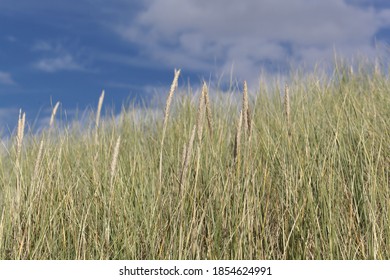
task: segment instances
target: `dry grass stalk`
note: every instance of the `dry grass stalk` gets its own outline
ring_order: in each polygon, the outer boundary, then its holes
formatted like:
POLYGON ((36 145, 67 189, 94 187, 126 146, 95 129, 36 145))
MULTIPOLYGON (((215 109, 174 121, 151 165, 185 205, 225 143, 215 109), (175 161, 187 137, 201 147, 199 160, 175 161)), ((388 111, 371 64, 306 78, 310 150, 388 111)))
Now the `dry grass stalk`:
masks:
POLYGON ((34 171, 34 176, 33 178, 34 182, 37 178, 39 172, 39 168, 42 157, 43 151, 43 146, 44 142, 43 137, 40 143, 39 149, 36 161, 34 171))
POLYGON ((243 90, 243 101, 242 108, 243 120, 244 132, 245 138, 249 129, 248 116, 249 107, 248 96, 247 83, 248 82, 244 81, 243 90))
POLYGON ((18 165, 21 152, 22 144, 24 135, 25 125, 25 113, 22 114, 22 110, 20 109, 18 121, 17 136, 17 165, 18 165))
POLYGON ((163 148, 166 131, 169 116, 169 112, 174 92, 178 85, 178 78, 180 74, 181 69, 177 70, 175 68, 175 72, 173 81, 171 85, 170 91, 168 95, 164 112, 163 130, 162 134, 161 145, 160 155, 159 166, 159 177, 160 187, 162 184, 162 160, 163 148))
POLYGON ((212 119, 211 108, 209 98, 207 86, 206 85, 205 98, 206 112, 206 116, 208 124, 210 135, 211 136, 213 132, 213 126, 212 119))
POLYGON ((109 220, 107 221, 108 220, 104 221, 104 223, 105 227, 104 225, 105 230, 104 234, 105 238, 105 246, 108 247, 109 247, 110 241, 110 236, 111 236, 110 232, 111 232, 110 222, 109 220))
POLYGON ((20 109, 18 121, 17 141, 18 147, 19 148, 21 147, 24 135, 25 123, 25 113, 22 114, 22 110, 20 109))
POLYGON ((3 250, 4 250, 4 246, 3 239, 5 237, 4 232, 4 219, 5 215, 4 214, 6 210, 4 206, 1 214, 0 225, 0 251, 3 250))
POLYGON ((288 133, 289 137, 291 134, 291 128, 290 111, 290 101, 289 88, 287 84, 285 84, 284 100, 285 112, 286 121, 288 133))
POLYGON ((239 168, 241 152, 241 139, 243 120, 243 111, 241 110, 237 126, 237 130, 235 142, 234 151, 234 160, 237 166, 237 168, 239 168))
POLYGON ((243 94, 243 118, 244 132, 246 139, 250 139, 251 138, 252 128, 253 124, 252 123, 251 112, 248 99, 248 92, 247 83, 248 82, 244 81, 243 94))
POLYGON ((192 152, 196 129, 196 125, 194 125, 191 135, 188 145, 188 147, 184 149, 185 154, 185 158, 183 155, 184 160, 181 174, 180 179, 180 184, 181 190, 182 190, 188 169, 189 162, 191 158, 192 152))
POLYGON ((52 127, 54 123, 55 116, 59 106, 60 102, 57 102, 54 108, 53 108, 50 120, 49 126, 52 127))
POLYGON ((206 83, 204 82, 203 84, 202 91, 200 96, 198 112, 197 124, 196 124, 198 131, 198 135, 197 156, 196 169, 195 182, 195 186, 196 188, 199 171, 200 165, 201 150, 203 131, 203 127, 205 111, 207 110, 206 98, 207 92, 208 91, 206 83))
POLYGON ((204 82, 202 89, 201 95, 200 95, 198 111, 197 124, 196 123, 197 129, 199 146, 202 140, 203 130, 204 117, 205 111, 205 105, 206 105, 205 101, 205 97, 207 90, 207 86, 204 82))
POLYGON ((175 68, 175 72, 173 81, 171 85, 169 93, 167 98, 166 105, 164 111, 163 133, 163 136, 166 129, 167 123, 168 121, 170 108, 174 92, 178 85, 178 78, 180 74, 181 69, 177 70, 175 68))
POLYGON ((182 169, 185 163, 187 152, 187 146, 185 143, 183 146, 182 160, 181 163, 182 169))
POLYGON ((252 120, 250 108, 248 107, 247 115, 248 127, 248 142, 251 142, 253 127, 253 122, 252 120))
POLYGON ((16 176, 16 188, 14 197, 14 201, 12 203, 13 222, 18 228, 18 230, 14 232, 14 239, 17 240, 19 235, 20 237, 21 231, 20 216, 19 216, 21 204, 21 168, 20 164, 21 158, 21 152, 24 133, 25 125, 25 113, 22 114, 22 110, 20 108, 19 114, 18 121, 16 145, 17 145, 16 150, 16 161, 15 166, 16 176))
POLYGON ((116 144, 114 148, 112 160, 111 165, 111 185, 112 187, 114 176, 115 178, 117 162, 119 154, 119 149, 120 145, 121 137, 119 136, 116 142, 116 144))

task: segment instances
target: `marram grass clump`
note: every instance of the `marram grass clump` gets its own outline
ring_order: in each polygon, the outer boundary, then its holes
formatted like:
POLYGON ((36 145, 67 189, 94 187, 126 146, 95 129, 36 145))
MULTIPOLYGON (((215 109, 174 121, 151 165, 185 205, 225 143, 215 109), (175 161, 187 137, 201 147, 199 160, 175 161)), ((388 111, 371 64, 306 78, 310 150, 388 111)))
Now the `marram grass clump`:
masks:
POLYGON ((245 81, 234 94, 239 98, 229 98, 227 94, 218 94, 204 83, 197 98, 186 95, 178 84, 179 70, 175 74, 162 119, 153 117, 148 109, 126 108, 117 119, 100 119, 104 93, 100 96, 95 121, 81 131, 75 126, 54 126, 55 118, 59 103, 54 107, 48 128, 38 135, 29 133, 25 114, 21 111, 14 141, 10 141, 0 159, 0 259, 390 259, 390 81, 381 73, 341 71, 339 67, 332 78, 307 77, 292 81, 282 90, 270 83, 254 92, 249 91, 245 81))

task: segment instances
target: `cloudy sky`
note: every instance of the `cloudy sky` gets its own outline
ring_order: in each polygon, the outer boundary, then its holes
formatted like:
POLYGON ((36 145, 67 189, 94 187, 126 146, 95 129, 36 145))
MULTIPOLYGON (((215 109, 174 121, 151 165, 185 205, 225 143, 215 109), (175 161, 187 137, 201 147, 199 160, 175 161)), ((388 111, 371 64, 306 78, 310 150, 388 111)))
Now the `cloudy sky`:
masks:
POLYGON ((0 131, 6 132, 16 124, 19 107, 27 112, 29 124, 50 114, 51 106, 60 100, 62 109, 72 114, 76 108, 83 110, 89 106, 95 108, 102 88, 106 90, 106 103, 117 108, 126 100, 148 99, 169 87, 175 68, 182 68, 181 85, 190 81, 194 86, 204 79, 217 79, 224 75, 229 77, 231 70, 238 80, 246 79, 255 83, 261 71, 274 74, 288 71, 292 66, 297 67, 304 65, 309 69, 315 64, 331 62, 335 52, 350 59, 355 56, 374 58, 387 50, 390 39, 390 0, 246 0, 238 1, 216 0, 80 0, 76 1, 54 0, 0 0, 0 131))

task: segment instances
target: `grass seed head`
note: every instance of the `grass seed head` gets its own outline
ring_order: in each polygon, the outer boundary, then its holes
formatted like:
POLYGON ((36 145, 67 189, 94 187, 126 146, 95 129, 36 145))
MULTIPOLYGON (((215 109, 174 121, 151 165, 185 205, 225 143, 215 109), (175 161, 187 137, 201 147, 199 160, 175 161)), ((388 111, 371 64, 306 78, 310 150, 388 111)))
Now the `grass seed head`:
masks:
POLYGON ((95 125, 96 129, 98 128, 99 124, 101 111, 103 103, 105 92, 103 89, 101 95, 99 99, 97 111, 96 116, 95 125))
POLYGON ((98 106, 96 114, 95 127, 95 142, 97 145, 99 141, 98 130, 100 119, 101 111, 103 103, 105 92, 103 89, 101 95, 99 99, 98 106))
POLYGON ((178 78, 180 74, 181 70, 176 70, 175 68, 175 72, 173 81, 171 85, 170 89, 166 102, 166 104, 164 112, 164 123, 163 130, 165 131, 169 116, 169 113, 173 95, 178 85, 178 78))
POLYGON ((162 184, 162 162, 163 150, 164 142, 166 131, 169 115, 169 112, 174 92, 178 85, 178 80, 181 70, 176 70, 175 68, 175 72, 173 81, 171 85, 170 91, 168 95, 164 112, 163 128, 161 140, 159 167, 159 177, 160 187, 162 184))
POLYGON ((118 160, 121 137, 119 136, 116 142, 116 146, 115 144, 112 160, 111 165, 111 182, 112 182, 114 177, 116 173, 117 160, 118 160))
POLYGON ((208 90, 206 86, 205 98, 206 112, 206 114, 209 130, 211 136, 213 132, 213 124, 212 119, 211 108, 209 99, 208 90))
POLYGON ((55 116, 59 106, 60 102, 57 102, 54 108, 53 108, 50 120, 49 126, 52 127, 54 123, 55 116))
POLYGON ((286 121, 287 127, 290 135, 290 99, 289 88, 287 84, 287 82, 285 85, 284 100, 285 111, 286 121))
POLYGON ((243 121, 244 131, 245 137, 249 139, 251 137, 252 123, 251 112, 249 104, 248 95, 248 90, 247 83, 248 82, 244 81, 243 92, 243 109, 242 107, 243 113, 243 121))
POLYGON ((199 103, 198 111, 197 124, 196 123, 197 129, 198 139, 199 143, 201 143, 203 131, 203 127, 205 110, 205 96, 207 92, 207 87, 206 83, 203 83, 202 91, 200 96, 199 103))
POLYGON ((243 106, 242 110, 243 118, 244 134, 246 135, 248 130, 249 130, 248 115, 249 109, 248 94, 247 83, 248 82, 244 81, 243 90, 243 106))
POLYGON ((23 139, 24 135, 25 125, 25 113, 22 114, 22 110, 20 108, 18 121, 17 138, 17 150, 18 156, 20 155, 23 139))

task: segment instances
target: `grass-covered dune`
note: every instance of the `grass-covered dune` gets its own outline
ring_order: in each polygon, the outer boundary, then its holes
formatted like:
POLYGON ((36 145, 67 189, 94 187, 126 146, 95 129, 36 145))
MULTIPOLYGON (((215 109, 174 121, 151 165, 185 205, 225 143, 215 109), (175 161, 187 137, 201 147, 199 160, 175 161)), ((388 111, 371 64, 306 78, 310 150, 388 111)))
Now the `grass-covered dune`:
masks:
POLYGON ((155 117, 146 110, 124 109, 120 117, 99 119, 103 96, 89 125, 62 127, 54 121, 40 134, 30 134, 22 111, 16 132, 0 159, 0 259, 390 259, 390 81, 386 75, 362 70, 354 74, 345 67, 339 67, 328 77, 312 76, 292 79, 286 87, 270 83, 261 85, 257 92, 247 92, 245 83, 229 96, 214 92, 205 85, 196 97, 177 89, 177 71, 165 108, 161 108, 161 117, 155 117))

